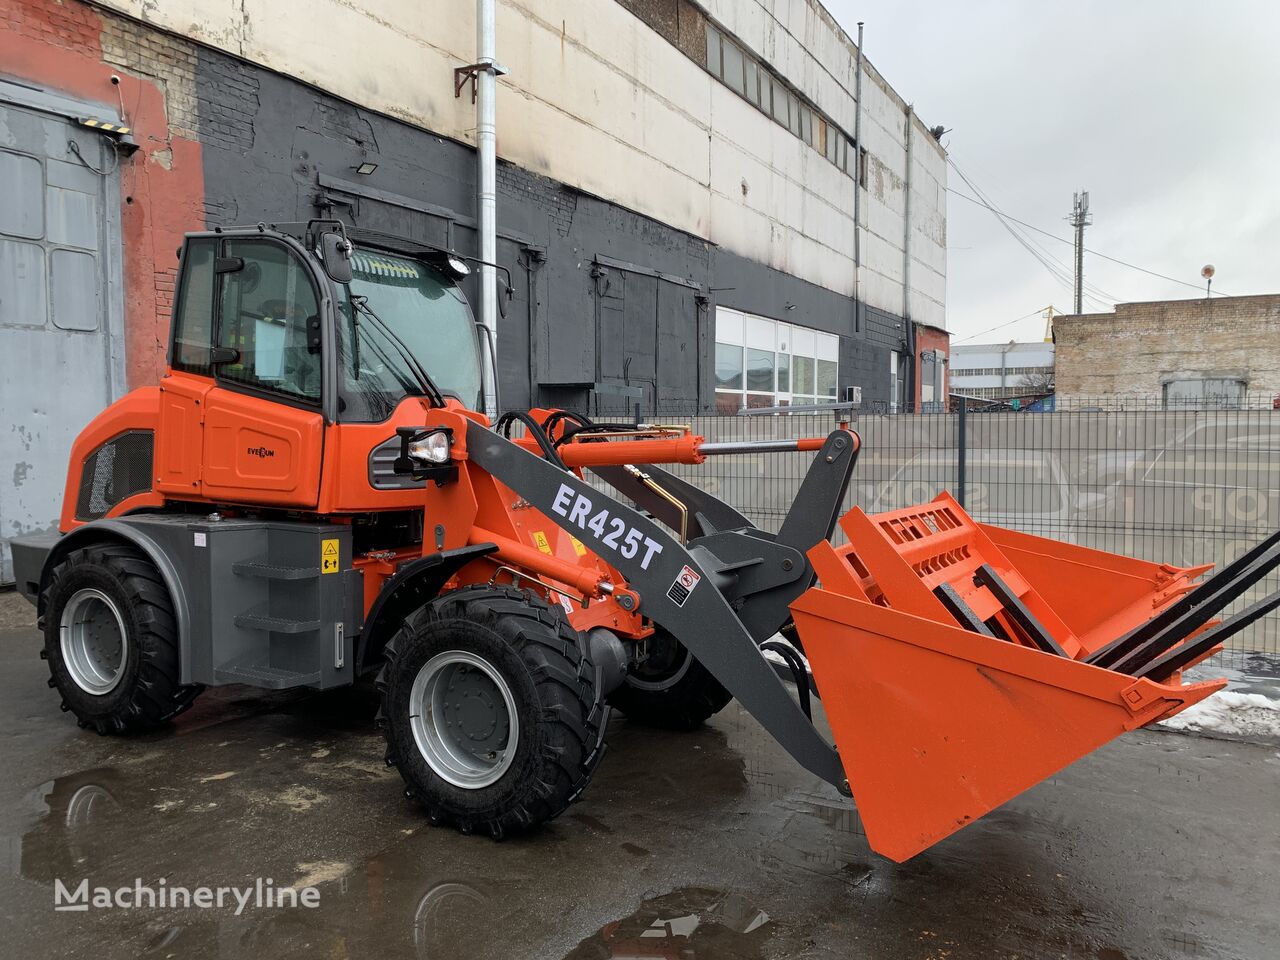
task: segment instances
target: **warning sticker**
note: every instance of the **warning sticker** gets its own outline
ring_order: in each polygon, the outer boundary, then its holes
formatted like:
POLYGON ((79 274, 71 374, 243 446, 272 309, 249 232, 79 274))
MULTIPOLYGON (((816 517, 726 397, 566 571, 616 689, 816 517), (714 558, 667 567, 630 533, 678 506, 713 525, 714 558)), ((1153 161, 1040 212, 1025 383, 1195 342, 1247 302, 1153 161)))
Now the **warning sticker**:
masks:
POLYGON ((682 569, 668 590, 667 596, 679 607, 683 607, 689 596, 699 583, 701 577, 694 569, 686 565, 682 569))
POLYGON ((321 560, 320 565, 322 574, 330 574, 339 572, 339 541, 336 537, 321 540, 321 560))
POLYGON ((547 554, 551 554, 554 552, 544 531, 533 531, 532 536, 535 544, 540 551, 547 554))
POLYGON ((570 534, 570 539, 574 550, 577 556, 581 557, 586 555, 587 549, 584 544, 575 537, 570 534))

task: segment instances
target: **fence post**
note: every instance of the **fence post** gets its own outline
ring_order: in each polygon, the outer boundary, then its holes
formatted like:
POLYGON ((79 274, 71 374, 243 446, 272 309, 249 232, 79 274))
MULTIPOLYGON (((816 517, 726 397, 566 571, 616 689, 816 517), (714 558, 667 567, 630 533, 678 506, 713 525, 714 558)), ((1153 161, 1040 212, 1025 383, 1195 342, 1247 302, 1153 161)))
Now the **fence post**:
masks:
POLYGON ((963 396, 958 398, 957 443, 957 453, 956 500, 964 508, 966 501, 966 466, 967 444, 967 399, 963 396))

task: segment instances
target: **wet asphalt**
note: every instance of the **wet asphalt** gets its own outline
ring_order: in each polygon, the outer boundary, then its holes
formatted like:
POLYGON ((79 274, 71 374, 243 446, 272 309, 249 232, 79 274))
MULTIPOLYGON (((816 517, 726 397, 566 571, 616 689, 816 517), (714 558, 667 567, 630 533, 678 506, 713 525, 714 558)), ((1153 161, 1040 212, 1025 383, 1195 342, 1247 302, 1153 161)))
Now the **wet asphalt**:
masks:
POLYGON ((735 704, 692 735, 655 732, 615 719, 609 730, 610 751, 588 792, 566 815, 529 837, 498 843, 428 826, 383 764, 372 689, 273 695, 236 687, 210 690, 168 730, 133 739, 106 738, 79 729, 51 690, 27 610, 10 594, 0 605, 0 958, 202 957, 697 958, 708 960, 786 957, 943 959, 1036 958, 1275 960, 1280 954, 1280 754, 1277 748, 1141 730, 1113 743, 904 865, 869 852, 853 807, 793 763, 735 704), (173 886, 315 885, 321 901, 316 909, 104 909, 80 913, 54 911, 55 882, 112 887, 160 882, 173 886))

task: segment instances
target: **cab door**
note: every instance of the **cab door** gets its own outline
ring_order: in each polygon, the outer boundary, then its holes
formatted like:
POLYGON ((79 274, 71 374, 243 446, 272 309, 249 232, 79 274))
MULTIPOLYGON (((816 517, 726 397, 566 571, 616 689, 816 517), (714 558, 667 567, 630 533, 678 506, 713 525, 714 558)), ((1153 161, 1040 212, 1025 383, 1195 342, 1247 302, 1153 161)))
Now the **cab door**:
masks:
POLYGON ((211 360, 215 384, 204 398, 202 492, 208 499, 309 509, 317 504, 323 451, 321 299, 311 272, 293 247, 273 238, 222 239, 217 264, 217 333, 211 360))

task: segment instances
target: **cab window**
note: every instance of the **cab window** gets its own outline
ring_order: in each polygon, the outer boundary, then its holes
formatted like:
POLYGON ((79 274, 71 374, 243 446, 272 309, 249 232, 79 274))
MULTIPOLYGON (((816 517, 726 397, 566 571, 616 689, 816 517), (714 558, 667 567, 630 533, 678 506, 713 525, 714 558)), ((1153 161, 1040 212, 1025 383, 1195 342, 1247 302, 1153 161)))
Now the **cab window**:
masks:
POLYGON ((224 247, 224 258, 241 258, 244 266, 220 275, 218 347, 234 349, 236 360, 217 364, 218 378, 311 401, 320 401, 322 375, 318 302, 308 272, 286 246, 268 241, 227 240, 224 247))
POLYGON ((173 367, 208 376, 213 374, 210 364, 210 351, 213 335, 214 305, 214 265, 217 241, 211 238, 198 238, 188 241, 183 254, 181 287, 174 319, 174 342, 172 360, 173 367))

